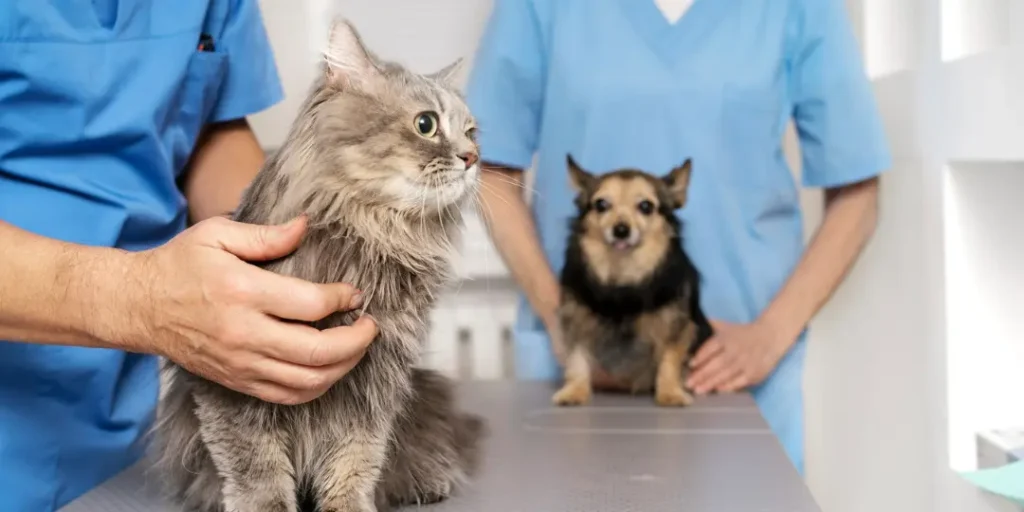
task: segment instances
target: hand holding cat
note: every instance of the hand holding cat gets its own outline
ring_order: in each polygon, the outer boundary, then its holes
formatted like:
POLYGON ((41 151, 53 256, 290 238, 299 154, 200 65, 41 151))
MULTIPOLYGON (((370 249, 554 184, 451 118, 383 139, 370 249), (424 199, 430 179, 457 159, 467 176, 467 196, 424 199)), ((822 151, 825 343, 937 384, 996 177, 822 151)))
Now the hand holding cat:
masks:
POLYGON ((298 322, 313 322, 335 312, 357 309, 363 300, 359 291, 345 284, 316 284, 266 271, 245 262, 276 259, 291 253, 298 246, 307 224, 303 217, 281 226, 258 226, 239 223, 218 217, 194 225, 160 248, 135 254, 131 275, 139 275, 139 296, 126 301, 126 336, 149 340, 144 348, 175 361, 186 369, 234 390, 276 403, 295 404, 311 401, 322 394, 356 365, 378 332, 375 322, 367 314, 351 325, 321 331, 298 322))
POLYGON ((715 321, 711 321, 715 335, 702 346, 690 363, 692 373, 685 385, 698 394, 706 394, 714 391, 721 392, 734 392, 762 383, 777 366, 790 344, 778 336, 765 324, 756 322, 749 324, 733 324, 715 321))

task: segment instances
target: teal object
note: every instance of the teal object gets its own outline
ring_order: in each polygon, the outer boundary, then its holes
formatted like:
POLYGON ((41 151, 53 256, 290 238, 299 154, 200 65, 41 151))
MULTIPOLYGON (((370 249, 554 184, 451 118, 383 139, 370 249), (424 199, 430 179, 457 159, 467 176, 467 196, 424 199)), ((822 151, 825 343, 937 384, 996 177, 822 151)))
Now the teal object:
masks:
POLYGON ((994 468, 961 473, 961 476, 977 487, 985 491, 1002 497, 1024 508, 1024 461, 1019 461, 994 468))
MULTIPOLYGON (((0 3, 0 219, 38 234, 82 244, 140 250, 160 245, 186 227, 185 200, 176 185, 203 124, 240 118, 272 106, 283 95, 256 1, 245 0, 9 0, 0 3), (199 52, 204 33, 213 43, 199 52)), ((42 512, 55 510, 132 464, 140 455, 140 437, 149 426, 159 393, 156 357, 106 350, 0 342, 0 508, 5 512, 42 512)))
MULTIPOLYGON (((798 191, 780 145, 787 121, 794 119, 802 146, 803 186, 834 187, 874 177, 889 168, 891 160, 873 95, 842 0, 696 0, 681 20, 669 25, 652 0, 496 0, 468 86, 467 98, 478 119, 483 160, 528 169, 536 156, 536 195, 531 205, 546 256, 556 271, 562 267, 569 218, 574 213, 565 165, 567 152, 589 170, 601 172, 628 166, 662 174, 690 157, 694 165, 688 204, 682 212, 686 248, 703 275, 702 305, 710 318, 737 323, 752 322, 775 296, 799 260, 804 247, 798 191)), ((803 334, 769 379, 752 392, 762 412, 799 472, 804 472, 802 381, 807 338, 803 334)), ((558 379, 559 371, 541 322, 522 300, 515 328, 516 366, 521 379, 558 379)))

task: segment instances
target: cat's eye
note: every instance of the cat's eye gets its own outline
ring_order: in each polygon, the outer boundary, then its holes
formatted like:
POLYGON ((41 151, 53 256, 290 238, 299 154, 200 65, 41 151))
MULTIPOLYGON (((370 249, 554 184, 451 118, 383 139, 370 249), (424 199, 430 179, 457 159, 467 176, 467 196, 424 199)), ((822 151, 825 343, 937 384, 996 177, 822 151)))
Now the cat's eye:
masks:
POLYGON ((424 112, 417 115, 414 121, 414 126, 418 134, 427 138, 431 138, 435 136, 437 132, 439 123, 437 114, 433 112, 424 112))
POLYGON ((476 140, 477 133, 477 129, 474 127, 470 128, 466 131, 466 136, 471 140, 476 140))
POLYGON ((651 201, 647 200, 643 200, 639 202, 637 207, 640 212, 645 215, 651 215, 654 211, 654 205, 651 201))
POLYGON ((599 213, 604 213, 610 209, 610 204, 604 199, 597 199, 594 203, 593 208, 599 213))

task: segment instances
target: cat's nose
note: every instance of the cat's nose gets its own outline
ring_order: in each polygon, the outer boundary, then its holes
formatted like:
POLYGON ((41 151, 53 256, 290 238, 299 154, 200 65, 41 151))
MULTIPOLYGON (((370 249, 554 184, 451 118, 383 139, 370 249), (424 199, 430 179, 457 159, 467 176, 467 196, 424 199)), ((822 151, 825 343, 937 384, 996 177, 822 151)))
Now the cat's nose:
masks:
POLYGON ((479 157, 476 152, 465 152, 467 153, 460 154, 459 158, 464 162, 467 169, 473 166, 477 162, 479 157))

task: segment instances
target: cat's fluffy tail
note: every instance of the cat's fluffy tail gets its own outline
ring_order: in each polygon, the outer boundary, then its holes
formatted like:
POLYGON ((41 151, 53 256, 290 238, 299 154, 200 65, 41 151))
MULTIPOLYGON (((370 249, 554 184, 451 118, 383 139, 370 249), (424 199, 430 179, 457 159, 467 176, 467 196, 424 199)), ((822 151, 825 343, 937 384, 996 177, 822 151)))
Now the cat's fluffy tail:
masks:
POLYGON ((481 443, 487 432, 486 422, 480 417, 462 412, 456 407, 453 383, 441 374, 430 370, 416 369, 413 375, 414 398, 395 425, 394 436, 377 494, 377 506, 381 512, 389 510, 389 506, 396 506, 433 503, 448 498, 456 487, 468 481, 478 470, 481 462, 481 443))

